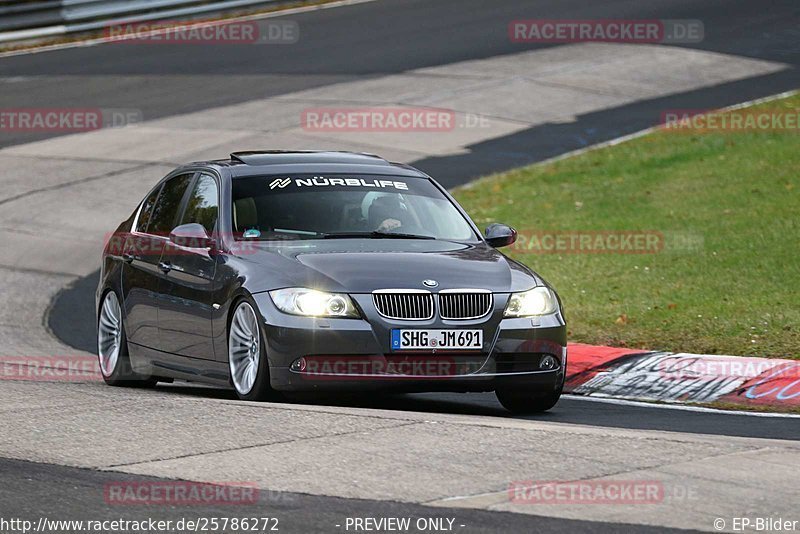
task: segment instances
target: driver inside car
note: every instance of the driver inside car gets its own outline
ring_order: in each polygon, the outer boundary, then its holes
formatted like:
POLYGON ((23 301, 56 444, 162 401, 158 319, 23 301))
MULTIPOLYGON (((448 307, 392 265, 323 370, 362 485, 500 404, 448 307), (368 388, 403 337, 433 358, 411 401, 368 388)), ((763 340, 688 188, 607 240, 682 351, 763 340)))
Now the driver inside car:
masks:
POLYGON ((380 232, 388 232, 403 227, 408 227, 410 217, 406 207, 400 200, 399 196, 395 195, 388 195, 376 198, 370 206, 368 220, 370 228, 380 232))

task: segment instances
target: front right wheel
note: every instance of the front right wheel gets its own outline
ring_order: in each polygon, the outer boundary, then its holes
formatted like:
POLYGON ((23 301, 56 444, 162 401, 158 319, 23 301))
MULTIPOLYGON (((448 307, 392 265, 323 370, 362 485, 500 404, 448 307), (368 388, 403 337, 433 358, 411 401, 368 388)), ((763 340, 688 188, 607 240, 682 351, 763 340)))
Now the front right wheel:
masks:
POLYGON ((231 382, 239 398, 243 400, 256 401, 270 400, 277 396, 270 386, 268 363, 265 344, 259 319, 254 307, 248 300, 244 299, 236 304, 230 322, 228 332, 228 354, 231 382))
POLYGON ((562 393, 562 387, 552 392, 548 393, 533 392, 516 389, 497 389, 496 395, 500 403, 509 411, 518 415, 541 413, 551 409, 558 401, 562 393))

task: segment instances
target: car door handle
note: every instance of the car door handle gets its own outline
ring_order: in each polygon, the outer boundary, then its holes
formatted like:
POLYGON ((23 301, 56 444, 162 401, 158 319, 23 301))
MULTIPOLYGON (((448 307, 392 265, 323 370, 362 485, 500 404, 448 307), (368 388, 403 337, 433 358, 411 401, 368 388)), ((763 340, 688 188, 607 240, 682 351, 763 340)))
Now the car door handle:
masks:
POLYGON ((172 268, 171 263, 169 262, 163 262, 163 261, 159 263, 159 269, 163 271, 164 273, 168 273, 172 268))
POLYGON ((128 252, 124 252, 122 255, 122 259, 127 263, 132 263, 135 258, 136 257, 132 254, 128 252))

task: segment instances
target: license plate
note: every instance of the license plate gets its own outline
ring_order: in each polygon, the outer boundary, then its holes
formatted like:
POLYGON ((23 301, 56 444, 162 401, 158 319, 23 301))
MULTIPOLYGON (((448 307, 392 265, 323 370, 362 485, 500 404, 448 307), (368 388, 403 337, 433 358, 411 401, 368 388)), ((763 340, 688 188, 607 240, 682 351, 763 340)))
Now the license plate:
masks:
POLYGON ((432 330, 412 329, 393 329, 392 334, 391 346, 393 350, 427 350, 431 349, 454 350, 479 350, 483 348, 482 330, 448 330, 436 329, 432 330))

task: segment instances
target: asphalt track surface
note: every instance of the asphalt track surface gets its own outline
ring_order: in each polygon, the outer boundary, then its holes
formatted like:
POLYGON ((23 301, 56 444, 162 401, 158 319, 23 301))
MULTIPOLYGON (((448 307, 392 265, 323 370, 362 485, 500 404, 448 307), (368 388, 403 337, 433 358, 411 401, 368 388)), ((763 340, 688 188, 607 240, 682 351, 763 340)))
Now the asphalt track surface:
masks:
MULTIPOLYGON (((140 109, 145 121, 344 81, 404 72, 413 69, 555 46, 550 44, 511 43, 506 30, 510 21, 518 19, 700 19, 705 25, 703 42, 679 46, 794 64, 800 63, 800 41, 797 37, 796 21, 800 18, 800 6, 792 0, 712 0, 701 2, 690 0, 616 0, 596 3, 585 0, 504 0, 488 2, 481 0, 385 0, 287 16, 299 24, 301 40, 292 46, 262 46, 242 45, 204 46, 116 44, 69 49, 0 59, 3 107, 20 108, 37 106, 140 109)), ((714 108, 796 88, 800 77, 795 69, 770 76, 728 84, 658 102, 647 102, 583 118, 580 124, 550 126, 488 143, 467 158, 417 162, 449 185, 490 171, 507 168, 650 126, 653 116, 643 112, 649 109, 701 109, 714 108), (557 136, 560 142, 554 146, 544 140, 557 136)), ((4 132, 0 134, 0 147, 26 142, 53 134, 44 133, 4 132)))
MULTIPOLYGON (((477 0, 404 1, 386 0, 290 16, 300 24, 302 40, 288 52, 277 47, 212 47, 202 50, 181 46, 103 45, 0 58, 0 89, 3 107, 95 107, 140 109, 147 120, 211 108, 350 80, 381 76, 411 69, 497 56, 552 45, 510 44, 506 32, 508 21, 521 18, 604 19, 701 19, 707 35, 702 43, 682 46, 797 65, 800 61, 800 43, 796 28, 800 7, 796 2, 706 1, 622 1, 594 3, 583 0, 535 2, 525 1, 484 2, 477 0)), ((653 109, 718 107, 795 88, 800 80, 797 68, 590 114, 571 124, 550 124, 483 143, 466 154, 421 160, 415 164, 452 187, 488 172, 514 167, 652 126, 653 109)), ((689 412, 657 408, 603 404, 565 398, 544 421, 605 427, 798 440, 800 432, 796 420, 689 412)), ((0 490, 0 516, 39 516, 48 511, 59 518, 77 518, 76 510, 94 519, 120 513, 101 506, 102 501, 71 490, 77 485, 99 492, 106 474, 68 467, 1 460, 2 486, 0 490)), ((286 507, 281 515, 300 522, 289 531, 329 531, 338 518, 357 515, 440 515, 421 505, 291 494, 270 505, 286 507)), ((508 417, 491 395, 438 394, 320 400, 324 403, 396 410, 508 417)), ((94 339, 91 299, 95 279, 89 276, 61 294, 48 317, 50 327, 70 346, 93 351, 94 339)), ((519 531, 523 530, 617 532, 625 525, 523 516, 507 513, 459 510, 457 517, 473 531, 519 531)), ((206 387, 166 386, 159 389, 196 397, 229 398, 231 393, 206 387)), ((57 134, 1 132, 0 147, 21 144, 57 134)))
MULTIPOLYGON (((684 433, 790 440, 800 440, 800 419, 752 416, 734 412, 724 413, 705 411, 682 411, 659 405, 647 406, 647 403, 609 403, 565 394, 554 408, 543 414, 524 416, 513 416, 500 405, 493 393, 414 393, 377 396, 373 394, 324 395, 312 395, 294 402, 326 406, 333 406, 421 412, 426 413, 443 413, 525 419, 547 422, 629 429, 666 431, 684 433)), ((182 383, 176 385, 160 384, 159 390, 168 391, 174 394, 223 399, 236 399, 232 390, 182 383)))
POLYGON ((435 508, 415 504, 329 497, 283 492, 260 492, 258 504, 232 507, 228 505, 205 506, 153 510, 147 506, 108 507, 104 502, 103 491, 106 484, 143 483, 164 480, 151 477, 135 476, 4 459, 0 459, 0 469, 4 483, 0 488, 0 516, 20 518, 36 524, 43 514, 43 503, 47 503, 46 518, 65 520, 113 520, 122 519, 141 521, 146 518, 176 521, 201 517, 278 517, 280 531, 310 533, 346 532, 344 525, 347 518, 362 517, 411 517, 414 522, 421 518, 452 518, 454 532, 485 533, 545 532, 568 533, 581 532, 603 534, 617 533, 625 530, 641 532, 687 532, 684 530, 573 520, 474 510, 435 508))

